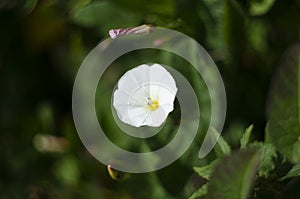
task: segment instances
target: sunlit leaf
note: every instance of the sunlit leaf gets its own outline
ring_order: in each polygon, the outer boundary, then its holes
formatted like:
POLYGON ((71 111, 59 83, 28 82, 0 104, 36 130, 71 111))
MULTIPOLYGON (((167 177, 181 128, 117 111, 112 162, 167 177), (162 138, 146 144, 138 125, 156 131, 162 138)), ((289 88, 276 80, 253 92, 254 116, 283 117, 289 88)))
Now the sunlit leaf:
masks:
POLYGON ((250 0, 250 7, 249 11, 251 15, 257 16, 258 15, 262 15, 269 11, 271 7, 272 7, 275 2, 275 0, 250 0))
POLYGON ((207 198, 238 199, 246 199, 250 191, 252 185, 255 179, 255 175, 260 161, 260 153, 256 151, 251 151, 240 151, 224 157, 219 161, 214 170, 212 174, 211 179, 208 183, 208 190, 207 194, 207 198))
POLYGON ((279 180, 283 180, 291 178, 298 176, 300 176, 300 164, 295 164, 297 165, 294 165, 290 171, 283 177, 279 180))
POLYGON ((248 144, 250 140, 251 133, 253 129, 253 124, 249 126, 245 131, 245 132, 242 137, 240 141, 240 143, 241 147, 239 148, 246 148, 246 147, 248 144))
POLYGON ((280 179, 280 180, 284 180, 298 176, 300 176, 300 164, 296 164, 286 175, 281 178, 280 179))
MULTIPOLYGON (((222 136, 220 136, 217 141, 217 143, 214 148, 214 150, 218 157, 222 157, 221 156, 230 154, 231 150, 231 148, 226 141, 222 136)), ((213 128, 214 135, 217 137, 219 133, 214 129, 213 128)))
POLYGON ((299 70, 300 66, 300 45, 295 45, 287 51, 283 58, 281 63, 278 68, 273 78, 273 80, 269 94, 269 99, 267 108, 268 120, 267 131, 268 135, 267 136, 270 141, 282 155, 291 161, 295 163, 300 162, 300 114, 299 116, 300 102, 299 96, 300 94, 299 90, 300 80, 300 74, 299 70))
POLYGON ((249 44, 254 50, 263 54, 264 53, 268 50, 268 26, 264 20, 258 19, 256 20, 251 18, 251 20, 248 20, 246 24, 247 31, 246 32, 247 39, 249 42, 249 44))
POLYGON ((248 147, 253 148, 259 150, 261 153, 261 162, 259 166, 259 170, 258 171, 260 176, 268 176, 271 170, 275 169, 275 165, 273 161, 273 159, 277 158, 276 150, 275 149, 273 145, 269 143, 257 142, 255 142, 248 145, 250 146, 248 147))
POLYGON ((210 177, 213 169, 216 163, 216 161, 214 161, 208 165, 201 167, 193 167, 194 171, 196 172, 202 177, 208 180, 210 177))
POLYGON ((91 2, 91 0, 72 0, 74 1, 70 1, 69 5, 71 12, 75 12, 80 8, 85 6, 91 2))

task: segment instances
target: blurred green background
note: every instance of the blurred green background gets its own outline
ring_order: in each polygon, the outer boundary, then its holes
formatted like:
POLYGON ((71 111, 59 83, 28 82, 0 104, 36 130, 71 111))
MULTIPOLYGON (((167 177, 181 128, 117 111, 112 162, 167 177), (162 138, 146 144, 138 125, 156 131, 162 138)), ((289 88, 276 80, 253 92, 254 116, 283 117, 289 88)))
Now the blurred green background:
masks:
MULTIPOLYGON (((66 0, 0 0, 0 86, 1 90, 0 107, 0 156, 2 161, 0 165, 0 198, 78 198, 141 199, 154 198, 161 199, 189 197, 204 179, 195 176, 192 167, 206 164, 213 159, 213 155, 201 160, 196 158, 200 143, 195 143, 182 158, 167 167, 156 172, 141 174, 131 174, 125 180, 116 181, 109 176, 106 166, 100 163, 89 154, 81 142, 73 124, 71 104, 73 82, 80 64, 91 50, 99 43, 108 37, 108 30, 115 28, 130 27, 146 24, 173 29, 184 33, 196 39, 210 54, 220 70, 227 92, 227 116, 223 136, 234 149, 238 147, 239 140, 246 127, 253 123, 255 127, 253 133, 255 140, 263 140, 266 122, 265 106, 272 75, 286 49, 300 40, 300 0, 285 1, 275 0, 159 0, 66 0)), ((107 71, 103 81, 107 84, 97 95, 97 99, 105 101, 111 97, 111 89, 124 71, 122 60, 114 64, 113 68, 107 71)), ((127 147, 135 147, 132 140, 114 138, 115 127, 111 118, 104 118, 102 122, 111 132, 112 139, 127 147)), ((172 125, 168 125, 168 134, 149 141, 147 145, 156 147, 158 139, 162 144, 172 136, 172 125)), ((205 89, 200 78, 192 74, 189 79, 199 92, 205 89)), ((124 57, 126 65, 134 67, 134 60, 124 57)), ((207 105, 207 99, 202 99, 201 105, 207 105)), ((164 53, 156 55, 165 59, 164 53)), ((108 105, 104 111, 110 111, 108 105)), ((209 114, 209 109, 203 112, 209 114)))

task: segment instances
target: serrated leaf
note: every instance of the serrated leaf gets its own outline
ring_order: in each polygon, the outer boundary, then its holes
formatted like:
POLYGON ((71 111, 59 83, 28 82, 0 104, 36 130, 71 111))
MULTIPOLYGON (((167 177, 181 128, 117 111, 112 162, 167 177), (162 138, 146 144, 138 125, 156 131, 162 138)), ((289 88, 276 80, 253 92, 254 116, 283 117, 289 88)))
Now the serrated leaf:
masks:
POLYGON ((204 184, 204 185, 200 187, 197 191, 192 194, 193 195, 188 198, 190 199, 196 199, 201 197, 202 196, 206 195, 207 193, 207 184, 204 184))
POLYGON ((218 157, 220 157, 224 155, 227 155, 231 153, 231 148, 226 141, 221 135, 219 136, 219 134, 213 127, 212 130, 213 128, 213 132, 214 136, 219 137, 217 141, 217 143, 214 148, 214 150, 218 157))
POLYGON ((272 85, 269 94, 269 99, 267 108, 268 122, 267 127, 268 139, 284 157, 295 163, 300 163, 300 118, 299 114, 300 106, 300 88, 300 74, 299 70, 300 66, 300 45, 298 44, 289 49, 284 56, 273 78, 272 85))
POLYGON ((246 148, 246 147, 248 144, 250 140, 251 134, 252 131, 254 126, 253 125, 253 124, 249 126, 245 131, 245 132, 240 140, 240 146, 241 144, 240 148, 246 148))
POLYGON ((210 176, 214 167, 216 163, 216 161, 214 161, 212 162, 208 165, 201 167, 193 167, 194 171, 196 172, 202 177, 208 180, 210 179, 210 176))
POLYGON ((255 150, 244 150, 242 151, 236 152, 228 156, 223 157, 218 163, 215 168, 212 174, 211 179, 208 183, 208 187, 207 198, 218 199, 220 198, 225 199, 246 199, 250 191, 252 185, 255 179, 255 175, 257 171, 260 160, 260 153, 255 150))
POLYGON ((294 165, 290 171, 283 177, 279 180, 284 180, 298 176, 300 176, 300 164, 295 164, 297 165, 294 165))
POLYGON ((273 160, 273 158, 276 158, 277 156, 276 151, 273 145, 269 143, 255 142, 250 144, 249 143, 249 147, 260 151, 261 153, 261 162, 259 166, 259 171, 258 171, 260 176, 265 176, 265 177, 269 175, 270 171, 272 171, 275 167, 273 160))

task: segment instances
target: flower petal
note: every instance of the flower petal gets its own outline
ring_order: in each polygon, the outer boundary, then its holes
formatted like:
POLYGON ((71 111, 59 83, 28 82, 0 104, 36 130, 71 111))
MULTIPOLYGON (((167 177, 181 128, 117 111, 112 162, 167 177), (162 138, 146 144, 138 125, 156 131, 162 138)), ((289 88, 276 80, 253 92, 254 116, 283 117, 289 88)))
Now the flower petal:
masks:
POLYGON ((177 89, 175 81, 171 75, 165 68, 158 64, 153 64, 150 68, 150 83, 156 83, 162 85, 163 85, 163 87, 167 88, 175 95, 177 91, 177 89))
POLYGON ((157 85, 154 84, 150 85, 150 93, 151 97, 159 101, 159 105, 173 105, 175 98, 176 94, 172 93, 175 92, 171 90, 163 85, 157 85))
POLYGON ((163 110, 165 109, 161 108, 156 109, 158 110, 152 111, 150 113, 151 121, 152 122, 148 124, 148 126, 157 127, 159 127, 166 119, 168 115, 168 113, 163 110))
POLYGON ((152 120, 149 114, 149 109, 148 111, 146 107, 129 107, 128 111, 129 119, 128 121, 127 119, 127 123, 137 127, 143 126, 147 125, 152 122, 152 120))
POLYGON ((147 125, 151 123, 151 119, 149 115, 149 110, 146 105, 145 102, 145 90, 149 90, 148 86, 146 86, 139 89, 130 95, 122 90, 119 89, 115 91, 113 105, 117 111, 118 116, 120 119, 122 121, 133 126, 139 127, 142 126, 147 125))
MULTIPOLYGON (((126 72, 121 78, 118 83, 118 88, 130 94, 136 90, 137 89, 146 84, 149 84, 149 72, 150 68, 148 65, 144 64, 143 64, 126 72)), ((150 93, 146 93, 144 94, 148 94, 150 93)))

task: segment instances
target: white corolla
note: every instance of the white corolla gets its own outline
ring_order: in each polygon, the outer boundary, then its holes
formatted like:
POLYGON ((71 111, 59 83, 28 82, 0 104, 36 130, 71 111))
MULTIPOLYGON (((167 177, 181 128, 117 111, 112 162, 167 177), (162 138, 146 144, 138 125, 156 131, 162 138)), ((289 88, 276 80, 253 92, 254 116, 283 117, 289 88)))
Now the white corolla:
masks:
POLYGON ((114 93, 113 100, 113 105, 121 121, 128 124, 136 127, 147 126, 158 127, 165 121, 168 115, 174 108, 174 102, 177 91, 175 80, 167 70, 162 66, 158 64, 149 65, 143 64, 128 71, 119 79, 117 88, 114 93))

